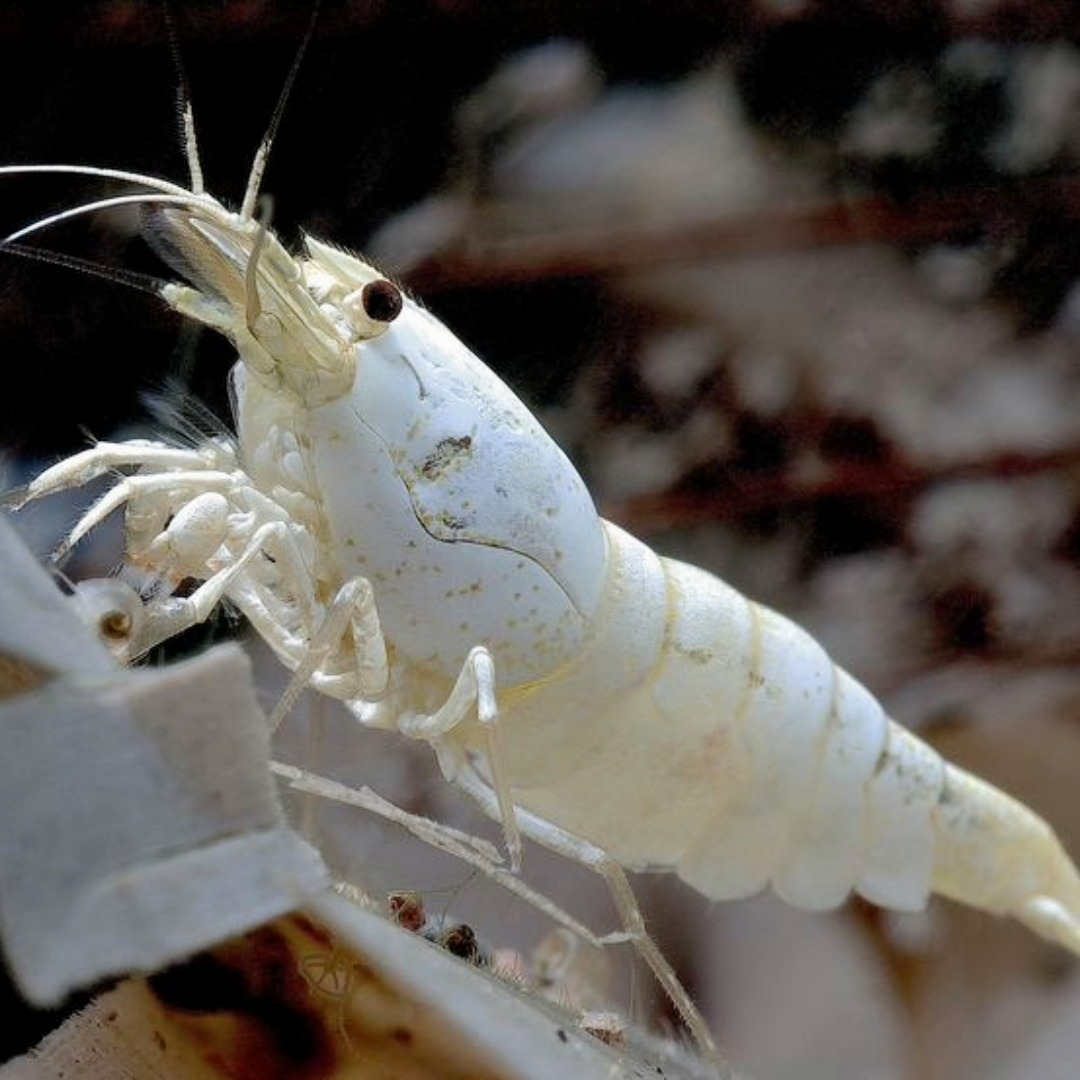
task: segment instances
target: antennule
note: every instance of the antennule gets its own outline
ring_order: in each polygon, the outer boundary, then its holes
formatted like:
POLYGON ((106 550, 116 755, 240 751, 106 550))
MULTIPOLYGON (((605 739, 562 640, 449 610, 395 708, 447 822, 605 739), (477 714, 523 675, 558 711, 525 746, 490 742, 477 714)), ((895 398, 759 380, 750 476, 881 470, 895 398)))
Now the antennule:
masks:
POLYGON ((0 248, 14 244, 35 233, 62 222, 102 210, 111 209, 126 205, 144 205, 152 203, 190 206, 194 198, 189 194, 178 195, 159 193, 140 193, 131 195, 114 196, 78 205, 37 220, 19 229, 0 240, 0 248))
POLYGON ((171 3, 164 0, 162 5, 170 54, 177 82, 177 106, 180 119, 180 131, 193 194, 202 194, 205 190, 203 173, 199 154, 190 83, 183 60, 179 36, 171 3))
POLYGON ((241 206, 240 215, 242 219, 249 220, 253 218, 267 162, 282 118, 306 51, 313 36, 321 5, 321 0, 315 0, 309 22, 274 109, 267 129, 255 154, 241 206))
POLYGON ((42 248, 0 241, 0 254, 11 254, 41 262, 79 271, 116 284, 121 284, 150 294, 160 298, 162 290, 169 284, 167 280, 127 269, 102 265, 81 257, 42 248))

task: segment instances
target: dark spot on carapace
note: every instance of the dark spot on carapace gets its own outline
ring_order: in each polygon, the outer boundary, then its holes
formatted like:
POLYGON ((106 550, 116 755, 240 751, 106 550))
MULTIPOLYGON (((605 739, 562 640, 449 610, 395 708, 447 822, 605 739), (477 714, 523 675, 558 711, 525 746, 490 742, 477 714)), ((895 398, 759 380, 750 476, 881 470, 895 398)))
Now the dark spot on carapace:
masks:
POLYGON ((413 1044, 415 1037, 412 1031, 403 1027, 395 1027, 390 1032, 390 1038, 395 1042, 403 1046, 410 1046, 413 1044))
POLYGON ((564 1029, 558 1028, 556 1032, 558 1038, 561 1042, 565 1043, 569 1042, 567 1033, 564 1029))
POLYGON ((710 650, 702 648, 694 649, 678 649, 679 653, 693 663, 704 666, 710 663, 713 659, 715 654, 710 650))
POLYGON ((438 523, 450 532, 461 532, 466 528, 468 523, 466 519, 452 514, 448 512, 443 512, 438 515, 438 523))
POLYGON ((373 320, 384 323, 391 323, 400 313, 403 306, 403 299, 400 289, 389 280, 379 279, 364 286, 361 293, 361 300, 365 313, 373 320))
POLYGON ((447 437, 439 441, 433 451, 427 456, 420 469, 421 474, 428 480, 434 480, 448 469, 447 468, 462 458, 467 457, 471 450, 472 444, 472 436, 467 435, 459 437, 447 437))

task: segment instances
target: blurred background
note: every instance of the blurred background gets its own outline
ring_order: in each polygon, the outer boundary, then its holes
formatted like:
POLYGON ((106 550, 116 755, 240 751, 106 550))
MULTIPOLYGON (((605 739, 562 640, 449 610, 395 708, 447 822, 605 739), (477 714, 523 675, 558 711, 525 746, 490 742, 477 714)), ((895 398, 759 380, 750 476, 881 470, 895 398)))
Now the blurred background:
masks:
MULTIPOLYGON (((295 244, 302 230, 365 253, 398 275, 532 405, 582 470, 602 512, 664 552, 696 562, 803 623, 902 720, 951 757, 1035 806, 1080 854, 1080 50, 1077 5, 1033 2, 757 2, 327 3, 284 116, 264 187, 275 198, 274 227, 295 244)), ((1072 960, 1015 926, 936 902, 925 916, 890 918, 857 903, 832 916, 804 916, 770 898, 712 906, 666 876, 637 879, 658 936, 707 1013, 730 1058, 750 1076, 787 1080, 935 1080, 940 1077, 1065 1078, 1080 1075, 1080 979, 1072 960)), ((147 393, 192 394, 225 420, 229 347, 183 325, 150 296, 65 269, 7 257, 2 264, 0 438, 4 487, 94 438, 150 434, 147 393)), ((0 11, 0 159, 114 165, 185 180, 172 65, 162 11, 152 4, 102 2, 56 13, 17 3, 0 11)), ((209 191, 235 204, 310 14, 302 5, 248 2, 175 5, 209 191)), ((468 918, 487 946, 528 950, 548 926, 513 900, 354 816, 315 815, 304 813, 342 874, 377 891, 412 887, 468 918)), ((426 760, 356 728, 332 706, 318 728, 339 774, 441 818, 471 821, 426 760)), ((107 265, 162 276, 132 213, 92 215, 41 237, 41 244, 107 265)), ((119 186, 39 177, 3 180, 0 227, 5 231, 119 186)), ((612 915, 589 877, 529 849, 528 877, 604 930, 612 915)), ((665 1020, 646 973, 615 965, 611 991, 626 1013, 649 1024, 665 1020)), ((33 507, 20 518, 35 548, 45 554, 88 496, 33 507)), ((73 575, 108 572, 120 559, 119 534, 107 532, 68 568, 73 575)), ((281 677, 267 662, 267 701, 281 677)))

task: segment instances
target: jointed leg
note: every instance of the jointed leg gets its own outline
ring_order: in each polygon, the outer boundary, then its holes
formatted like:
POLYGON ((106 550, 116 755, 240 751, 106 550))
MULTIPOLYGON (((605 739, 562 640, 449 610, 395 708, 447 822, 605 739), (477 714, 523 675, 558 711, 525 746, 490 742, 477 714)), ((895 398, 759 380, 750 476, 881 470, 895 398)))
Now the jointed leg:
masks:
POLYGON ((54 554, 54 559, 60 559, 93 528, 107 518, 121 506, 140 496, 189 487, 194 496, 208 492, 225 492, 235 486, 235 478, 232 474, 216 470, 206 470, 201 472, 186 471, 168 472, 139 476, 127 476, 107 491, 79 520, 54 554))
POLYGON ((293 676, 270 716, 269 722, 271 733, 276 730, 291 710, 301 692, 316 679, 317 670, 340 644, 346 631, 351 629, 355 649, 356 673, 349 678, 354 684, 358 682, 357 697, 372 701, 385 692, 390 677, 384 637, 379 623, 372 586, 366 578, 354 578, 341 587, 330 605, 321 626, 312 634, 304 656, 294 670, 293 676))
POLYGON ((437 746, 441 737, 468 718, 474 705, 487 742, 487 754, 498 811, 494 818, 501 823, 513 872, 519 871, 521 866, 521 840, 516 818, 516 810, 504 764, 499 724, 499 715, 495 693, 495 667, 490 652, 482 646, 475 646, 469 653, 446 702, 434 714, 405 716, 398 722, 399 730, 407 736, 429 742, 437 746))
POLYGON ((620 933, 599 937, 546 897, 532 889, 517 875, 501 865, 501 856, 494 846, 482 839, 424 817, 406 812, 365 787, 355 789, 302 769, 280 762, 272 762, 271 770, 296 790, 362 809, 401 826, 423 842, 468 864, 583 939, 598 947, 626 940, 626 935, 620 933))
MULTIPOLYGON (((280 551, 289 549, 291 541, 287 527, 281 522, 271 522, 257 528, 242 552, 232 562, 203 581, 189 597, 169 597, 149 604, 150 624, 146 640, 139 643, 139 651, 143 652, 157 644, 205 620, 238 580, 246 576, 250 563, 268 549, 280 551)), ((276 640, 282 636, 283 628, 271 619, 264 624, 260 620, 267 612, 241 602, 237 604, 248 614, 262 635, 276 640)), ((297 580, 298 586, 311 588, 302 575, 297 580)))
POLYGON ((86 450, 66 458, 39 475, 10 500, 16 510, 30 501, 86 484, 113 469, 129 467, 151 467, 164 470, 186 470, 219 469, 231 462, 231 457, 225 449, 214 444, 205 449, 185 449, 143 440, 135 440, 122 443, 101 442, 86 450))
MULTIPOLYGON (((522 833, 542 845, 597 872, 604 878, 627 936, 670 998, 706 1057, 715 1062, 721 1061, 718 1047, 703 1017, 659 948, 648 934, 643 915, 623 868, 602 849, 519 807, 516 815, 522 833)), ((501 810, 492 790, 460 749, 444 742, 434 745, 444 777, 472 797, 492 820, 501 820, 501 810)))

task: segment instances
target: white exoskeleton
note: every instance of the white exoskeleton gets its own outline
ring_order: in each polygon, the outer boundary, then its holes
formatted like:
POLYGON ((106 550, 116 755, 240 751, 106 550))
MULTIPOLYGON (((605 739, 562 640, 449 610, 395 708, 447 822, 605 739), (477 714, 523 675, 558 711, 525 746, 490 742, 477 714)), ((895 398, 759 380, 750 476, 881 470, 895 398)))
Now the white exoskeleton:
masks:
MULTIPOLYGON (((919 910, 933 891, 1021 922, 1080 955, 1080 877, 1049 826, 1025 806, 952 765, 885 715, 879 703, 797 626, 700 569, 662 557, 597 514, 582 479, 526 406, 440 322, 362 259, 310 238, 295 257, 254 216, 260 160, 239 213, 232 213, 201 189, 116 170, 61 165, 10 167, 0 173, 61 172, 125 181, 146 189, 46 218, 8 240, 93 207, 143 203, 151 242, 188 284, 166 284, 160 293, 170 307, 228 336, 240 356, 233 377, 238 439, 188 447, 154 442, 101 443, 43 472, 22 494, 23 502, 77 486, 114 469, 133 468, 71 530, 68 546, 119 507, 126 507, 126 559, 175 584, 192 577, 202 583, 190 598, 161 594, 149 601, 138 636, 141 649, 205 618, 223 597, 233 601, 296 677, 276 719, 304 685, 341 699, 360 723, 430 742, 444 774, 502 823, 516 867, 519 832, 596 869, 608 882, 625 928, 707 1049, 713 1048, 706 1026, 648 935, 621 868, 671 870, 710 898, 733 900, 770 886, 793 905, 833 909, 853 891, 892 910, 919 910)), ((319 791, 313 779, 283 765, 284 778, 319 791)))

